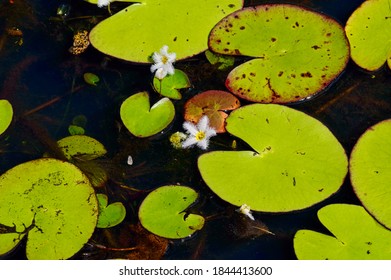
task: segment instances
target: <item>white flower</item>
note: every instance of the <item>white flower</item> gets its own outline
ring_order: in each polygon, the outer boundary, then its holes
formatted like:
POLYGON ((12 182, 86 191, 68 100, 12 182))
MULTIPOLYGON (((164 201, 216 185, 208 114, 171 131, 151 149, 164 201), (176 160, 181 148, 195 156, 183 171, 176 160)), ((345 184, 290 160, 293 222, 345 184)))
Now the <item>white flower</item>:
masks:
POLYGON ((237 211, 244 215, 245 215, 251 219, 251 220, 255 220, 253 216, 251 211, 250 210, 250 206, 249 206, 245 204, 243 204, 237 211))
POLYGON ((97 6, 100 8, 105 7, 103 6, 108 6, 112 0, 98 0, 97 6))
POLYGON ((176 58, 176 54, 174 53, 168 53, 168 45, 167 47, 166 45, 161 48, 159 53, 155 52, 154 53, 152 57, 154 63, 150 68, 152 73, 155 72, 155 76, 159 79, 163 79, 167 74, 173 75, 175 71, 173 64, 175 62, 176 58))
POLYGON ((199 121, 196 126, 190 122, 186 122, 183 124, 183 128, 187 131, 188 135, 187 139, 182 143, 182 148, 187 148, 196 144, 197 145, 202 149, 205 150, 208 148, 209 143, 209 139, 217 134, 215 130, 209 126, 209 119, 205 114, 199 121))

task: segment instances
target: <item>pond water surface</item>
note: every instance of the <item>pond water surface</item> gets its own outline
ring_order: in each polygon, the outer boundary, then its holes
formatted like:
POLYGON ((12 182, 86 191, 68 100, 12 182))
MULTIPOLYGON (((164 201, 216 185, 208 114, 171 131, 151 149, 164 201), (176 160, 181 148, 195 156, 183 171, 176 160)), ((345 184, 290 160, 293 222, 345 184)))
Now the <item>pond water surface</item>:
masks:
MULTIPOLYGON (((192 85, 190 89, 183 91, 184 98, 175 104, 178 109, 174 123, 161 134, 145 139, 137 139, 130 135, 122 125, 119 115, 120 103, 130 95, 145 90, 151 91, 151 74, 148 65, 136 65, 105 56, 90 46, 85 53, 75 56, 69 52, 75 30, 84 28, 89 29, 99 20, 108 16, 108 11, 82 1, 3 0, 0 6, 0 27, 2 31, 0 41, 0 99, 9 99, 15 110, 15 120, 11 128, 0 139, 0 174, 19 163, 42 157, 45 152, 53 151, 55 141, 69 135, 68 128, 75 116, 82 115, 87 119, 86 134, 99 140, 106 146, 108 153, 100 162, 111 178, 99 191, 107 193, 112 201, 122 201, 127 209, 127 217, 121 225, 111 229, 97 229, 89 244, 73 257, 77 259, 136 258, 157 258, 152 254, 131 254, 127 251, 103 250, 102 246, 113 248, 126 248, 136 246, 134 230, 130 225, 138 224, 137 207, 146 194, 143 190, 149 190, 165 185, 178 184, 190 186, 200 192, 200 199, 192 209, 208 218, 204 228, 189 239, 169 241, 167 252, 158 257, 165 259, 296 259, 293 248, 293 237, 298 229, 311 229, 323 232, 328 232, 319 222, 316 215, 318 208, 331 203, 359 203, 347 178, 338 193, 326 200, 306 210, 287 214, 254 214, 257 220, 262 221, 274 235, 250 229, 245 218, 237 214, 234 207, 219 199, 205 184, 199 174, 195 159, 203 152, 197 149, 181 150, 173 149, 168 139, 170 134, 181 129, 183 121, 181 106, 192 96, 207 89, 225 89, 224 82, 227 72, 213 71, 203 54, 175 64, 189 75, 192 85), (96 73, 101 79, 97 86, 90 86, 83 81, 84 72, 96 73), (71 9, 66 17, 57 16, 57 9, 62 5, 71 9), (7 35, 6 30, 15 27, 23 32, 22 36, 7 35), (127 159, 130 154, 134 161, 132 166, 127 165, 127 159)), ((370 126, 382 120, 391 118, 391 81, 389 71, 383 69, 375 73, 366 73, 350 62, 344 74, 322 94, 313 99, 290 106, 305 112, 323 122, 334 134, 349 154, 358 137, 370 126)), ((349 16, 363 1, 357 0, 347 1, 293 0, 289 3, 303 5, 336 18, 341 24, 345 23, 349 16)), ((232 139, 229 135, 221 135, 212 140, 210 150, 229 149, 232 139)), ((4 258, 10 259, 25 259, 23 242, 18 248, 4 258)), ((245 6, 267 3, 287 3, 286 1, 254 1, 246 1, 245 6)), ((115 12, 125 7, 127 3, 113 3, 111 9, 115 12)), ((159 251, 163 243, 156 242, 149 245, 152 251, 159 251)), ((239 147, 244 147, 245 143, 238 143, 239 147)))

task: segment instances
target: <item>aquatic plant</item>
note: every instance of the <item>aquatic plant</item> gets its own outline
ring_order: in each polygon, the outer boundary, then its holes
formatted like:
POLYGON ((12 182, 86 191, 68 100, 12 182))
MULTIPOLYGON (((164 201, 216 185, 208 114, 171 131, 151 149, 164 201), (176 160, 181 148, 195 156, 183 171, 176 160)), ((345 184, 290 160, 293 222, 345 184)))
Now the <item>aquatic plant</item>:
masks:
POLYGON ((141 63, 151 63, 151 55, 165 44, 170 46, 171 50, 176 53, 176 59, 179 60, 193 56, 202 52, 208 48, 207 43, 208 34, 214 25, 222 18, 226 15, 243 7, 243 0, 175 0, 171 1, 153 0, 143 0, 126 8, 97 24, 90 32, 90 40, 92 45, 101 52, 124 60, 141 63))
POLYGON ((98 205, 94 191, 87 177, 73 164, 50 158, 44 158, 23 163, 12 168, 0 176, 0 255, 7 253, 17 246, 27 236, 26 253, 28 259, 66 259, 71 257, 81 249, 91 236, 95 229, 98 215, 98 205))
POLYGON ((391 230, 391 195, 389 191, 391 179, 391 143, 390 139, 391 131, 391 119, 388 119, 371 126, 358 140, 354 147, 350 157, 349 167, 350 173, 350 177, 353 189, 359 199, 368 212, 382 224, 391 230))
POLYGON ((139 216, 142 226, 156 235, 172 239, 178 239, 188 237, 203 227, 204 223, 204 218, 201 216, 187 212, 187 208, 193 204, 198 199, 198 193, 191 188, 185 186, 169 185, 160 187, 149 193, 140 206, 139 211, 139 216))
POLYGON ((152 56, 152 58, 154 63, 150 68, 152 73, 155 73, 155 77, 161 80, 162 79, 168 75, 172 75, 175 73, 175 69, 173 65, 176 59, 176 54, 174 53, 168 53, 168 47, 169 46, 165 45, 160 49, 160 52, 154 52, 152 56))
POLYGON ((216 130, 217 133, 221 133, 225 132, 225 120, 228 116, 228 111, 231 111, 240 107, 240 100, 230 93, 225 91, 217 90, 209 90, 198 94, 188 100, 185 105, 184 119, 189 122, 196 123, 205 115, 209 118, 211 127, 216 130))
POLYGON ((113 227, 121 223, 124 219, 126 215, 126 210, 124 206, 121 202, 116 202, 108 204, 108 196, 104 194, 97 194, 96 196, 98 201, 99 211, 99 213, 97 223, 97 228, 108 228, 113 227))
POLYGON ((321 260, 374 260, 378 259, 387 260, 391 258, 391 232, 378 223, 362 206, 345 204, 332 204, 324 207, 318 211, 318 217, 322 224, 329 230, 332 235, 317 232, 310 230, 299 230, 294 237, 294 247, 296 255, 298 259, 321 260))
POLYGON ((247 56, 255 58, 238 66, 230 72, 226 80, 226 87, 237 96, 252 101, 264 103, 287 103, 308 98, 323 90, 335 80, 345 68, 349 59, 349 45, 342 26, 331 18, 313 11, 297 6, 285 4, 270 4, 244 8, 225 17, 213 28, 209 36, 209 48, 214 52, 226 55, 247 56))
POLYGON ((239 207, 244 204, 250 205, 254 211, 269 212, 287 212, 307 208, 329 197, 336 192, 342 184, 347 173, 348 162, 344 149, 328 128, 317 120, 299 111, 281 105, 269 104, 254 104, 241 107, 232 112, 226 120, 227 124, 226 128, 229 133, 245 141, 253 150, 237 151, 214 151, 203 154, 198 158, 198 167, 204 181, 219 197, 228 202, 239 207))
POLYGON ((182 70, 176 69, 174 74, 164 77, 164 80, 154 76, 153 82, 153 86, 155 91, 161 95, 167 97, 171 99, 179 100, 183 97, 179 89, 189 88, 191 84, 189 79, 187 75, 182 70))
POLYGON ((8 100, 2 99, 4 100, 0 100, 0 135, 4 133, 12 122, 13 114, 13 109, 11 104, 8 100))
POLYGON ((348 20, 345 27, 346 34, 351 46, 351 58, 357 65, 369 71, 373 71, 377 70, 387 62, 389 68, 391 69, 391 46, 390 42, 391 34, 391 5, 389 0, 366 0, 360 7, 355 10, 348 20))
POLYGON ((216 132, 215 129, 209 126, 209 119, 207 115, 201 117, 196 125, 190 122, 184 122, 183 127, 186 131, 188 135, 186 139, 182 143, 182 148, 188 148, 192 146, 196 145, 205 151, 209 145, 209 139, 214 136, 216 136, 216 132))
POLYGON ((151 107, 150 108, 149 96, 147 92, 139 92, 127 98, 122 104, 120 110, 120 116, 126 128, 134 135, 142 138, 151 136, 161 131, 171 123, 175 115, 175 108, 172 102, 167 98, 162 98, 151 107))

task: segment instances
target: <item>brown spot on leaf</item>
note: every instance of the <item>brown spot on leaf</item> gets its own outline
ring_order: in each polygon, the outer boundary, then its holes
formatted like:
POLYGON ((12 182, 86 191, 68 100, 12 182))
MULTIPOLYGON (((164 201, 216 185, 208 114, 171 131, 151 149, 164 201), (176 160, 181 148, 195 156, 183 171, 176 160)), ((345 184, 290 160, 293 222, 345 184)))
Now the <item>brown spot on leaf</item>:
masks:
POLYGON ((283 71, 280 71, 278 74, 279 78, 280 77, 283 75, 283 71))
POLYGON ((303 73, 299 74, 302 76, 300 77, 307 78, 312 78, 312 74, 309 72, 305 72, 307 73, 303 73))
POLYGON ((274 42, 277 40, 277 39, 273 37, 272 39, 271 37, 271 41, 274 42))
POLYGON ((245 28, 245 26, 240 26, 240 30, 244 30, 245 28))
POLYGON ((315 45, 310 48, 313 48, 315 50, 317 50, 321 48, 322 47, 317 46, 319 45, 315 45))

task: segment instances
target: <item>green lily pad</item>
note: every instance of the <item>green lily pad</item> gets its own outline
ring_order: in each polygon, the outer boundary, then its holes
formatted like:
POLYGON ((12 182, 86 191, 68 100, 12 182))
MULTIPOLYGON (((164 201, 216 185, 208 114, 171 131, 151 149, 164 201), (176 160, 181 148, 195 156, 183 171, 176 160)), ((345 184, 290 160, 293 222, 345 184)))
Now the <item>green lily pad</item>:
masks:
POLYGON ((204 226, 204 218, 199 215, 186 213, 186 209, 195 202, 198 197, 197 192, 190 188, 185 186, 170 185, 161 187, 151 192, 143 201, 139 209, 139 215, 140 221, 144 228, 159 236, 172 239, 184 238, 189 236, 204 226))
POLYGON ((205 51, 208 47, 207 45, 208 35, 213 26, 222 18, 226 15, 243 7, 243 0, 174 0, 170 1, 160 0, 145 0, 124 9, 96 25, 90 32, 90 40, 92 45, 100 51, 111 56, 134 62, 143 63, 147 63, 151 62, 150 56, 164 45, 167 45, 171 51, 175 52, 177 60, 183 59, 205 51))
POLYGON ((126 128, 134 135, 138 137, 148 137, 158 133, 168 126, 172 121, 175 115, 175 108, 172 102, 167 97, 160 100, 151 107, 150 106, 149 96, 147 92, 141 92, 128 97, 122 104, 120 110, 120 116, 126 128))
POLYGON ((95 86, 97 86, 97 85, 100 80, 100 78, 95 74, 88 72, 83 74, 84 81, 88 84, 95 86))
POLYGON ((91 137, 84 135, 72 135, 57 141, 59 147, 63 152, 67 159, 70 160, 77 158, 85 160, 92 160, 100 157, 106 154, 107 152, 103 144, 97 140, 91 137))
POLYGON ((79 251, 89 239, 94 231, 96 225, 98 213, 98 205, 94 191, 87 177, 73 164, 50 158, 44 158, 24 163, 14 167, 0 176, 0 254, 4 254, 13 248, 27 235, 26 253, 28 259, 65 259, 69 258, 79 251))
POLYGON ((108 228, 113 227, 121 223, 124 219, 126 215, 126 210, 124 206, 121 202, 115 202, 108 205, 108 199, 107 195, 103 194, 96 194, 99 206, 99 214, 97 224, 97 228, 108 228))
POLYGON ((391 133, 391 120, 385 120, 369 128, 359 139, 355 145, 351 154, 349 166, 350 170, 350 177, 353 188, 357 196, 360 200, 365 208, 381 223, 391 229, 391 194, 389 191, 391 180, 391 141, 390 137, 391 133))
POLYGON ((200 156, 198 160, 198 166, 204 181, 220 198, 234 205, 239 206, 246 204, 253 210, 265 212, 287 212, 307 208, 329 197, 337 191, 342 184, 347 173, 347 157, 342 146, 326 126, 317 120, 299 111, 281 105, 271 104, 252 104, 237 109, 230 114, 226 121, 226 128, 228 132, 248 143, 255 150, 239 151, 218 151, 206 153, 200 156))
POLYGON ((207 115, 210 122, 210 126, 216 130, 216 132, 221 133, 225 132, 225 121, 228 116, 227 111, 233 110, 240 107, 240 101, 233 95, 228 92, 217 90, 209 90, 196 95, 187 101, 185 105, 185 111, 184 116, 185 120, 195 123, 198 123, 200 119, 203 115, 207 115))
POLYGON ((322 14, 301 7, 285 4, 270 4, 245 8, 229 15, 219 22, 210 33, 209 46, 211 50, 220 54, 249 56, 255 58, 240 65, 230 72, 226 81, 226 85, 229 90, 238 96, 251 101, 263 103, 287 103, 308 98, 323 90, 335 80, 345 68, 349 59, 349 46, 342 26, 334 20, 322 14))
POLYGON ((187 88, 191 86, 188 76, 182 71, 178 69, 176 69, 174 74, 166 76, 164 79, 159 79, 156 77, 154 77, 153 82, 154 90, 163 96, 164 96, 169 98, 178 100, 182 98, 182 96, 179 90, 180 89, 187 88))
POLYGON ((355 205, 339 204, 331 204, 317 211, 319 219, 322 223, 334 236, 327 235, 309 230, 300 230, 295 234, 294 241, 294 247, 296 255, 298 259, 321 260, 354 260, 380 259, 387 260, 391 259, 391 232, 378 223, 372 216, 367 213, 363 207, 355 205))
POLYGON ((388 0, 366 0, 360 7, 355 10, 348 20, 345 27, 346 34, 351 46, 351 59, 359 66, 370 71, 374 71, 380 68, 386 61, 391 70, 391 2, 388 0))
POLYGON ((13 110, 12 106, 9 102, 9 101, 2 99, 4 100, 0 100, 0 135, 5 132, 7 128, 8 128, 12 121, 13 115, 13 110))

